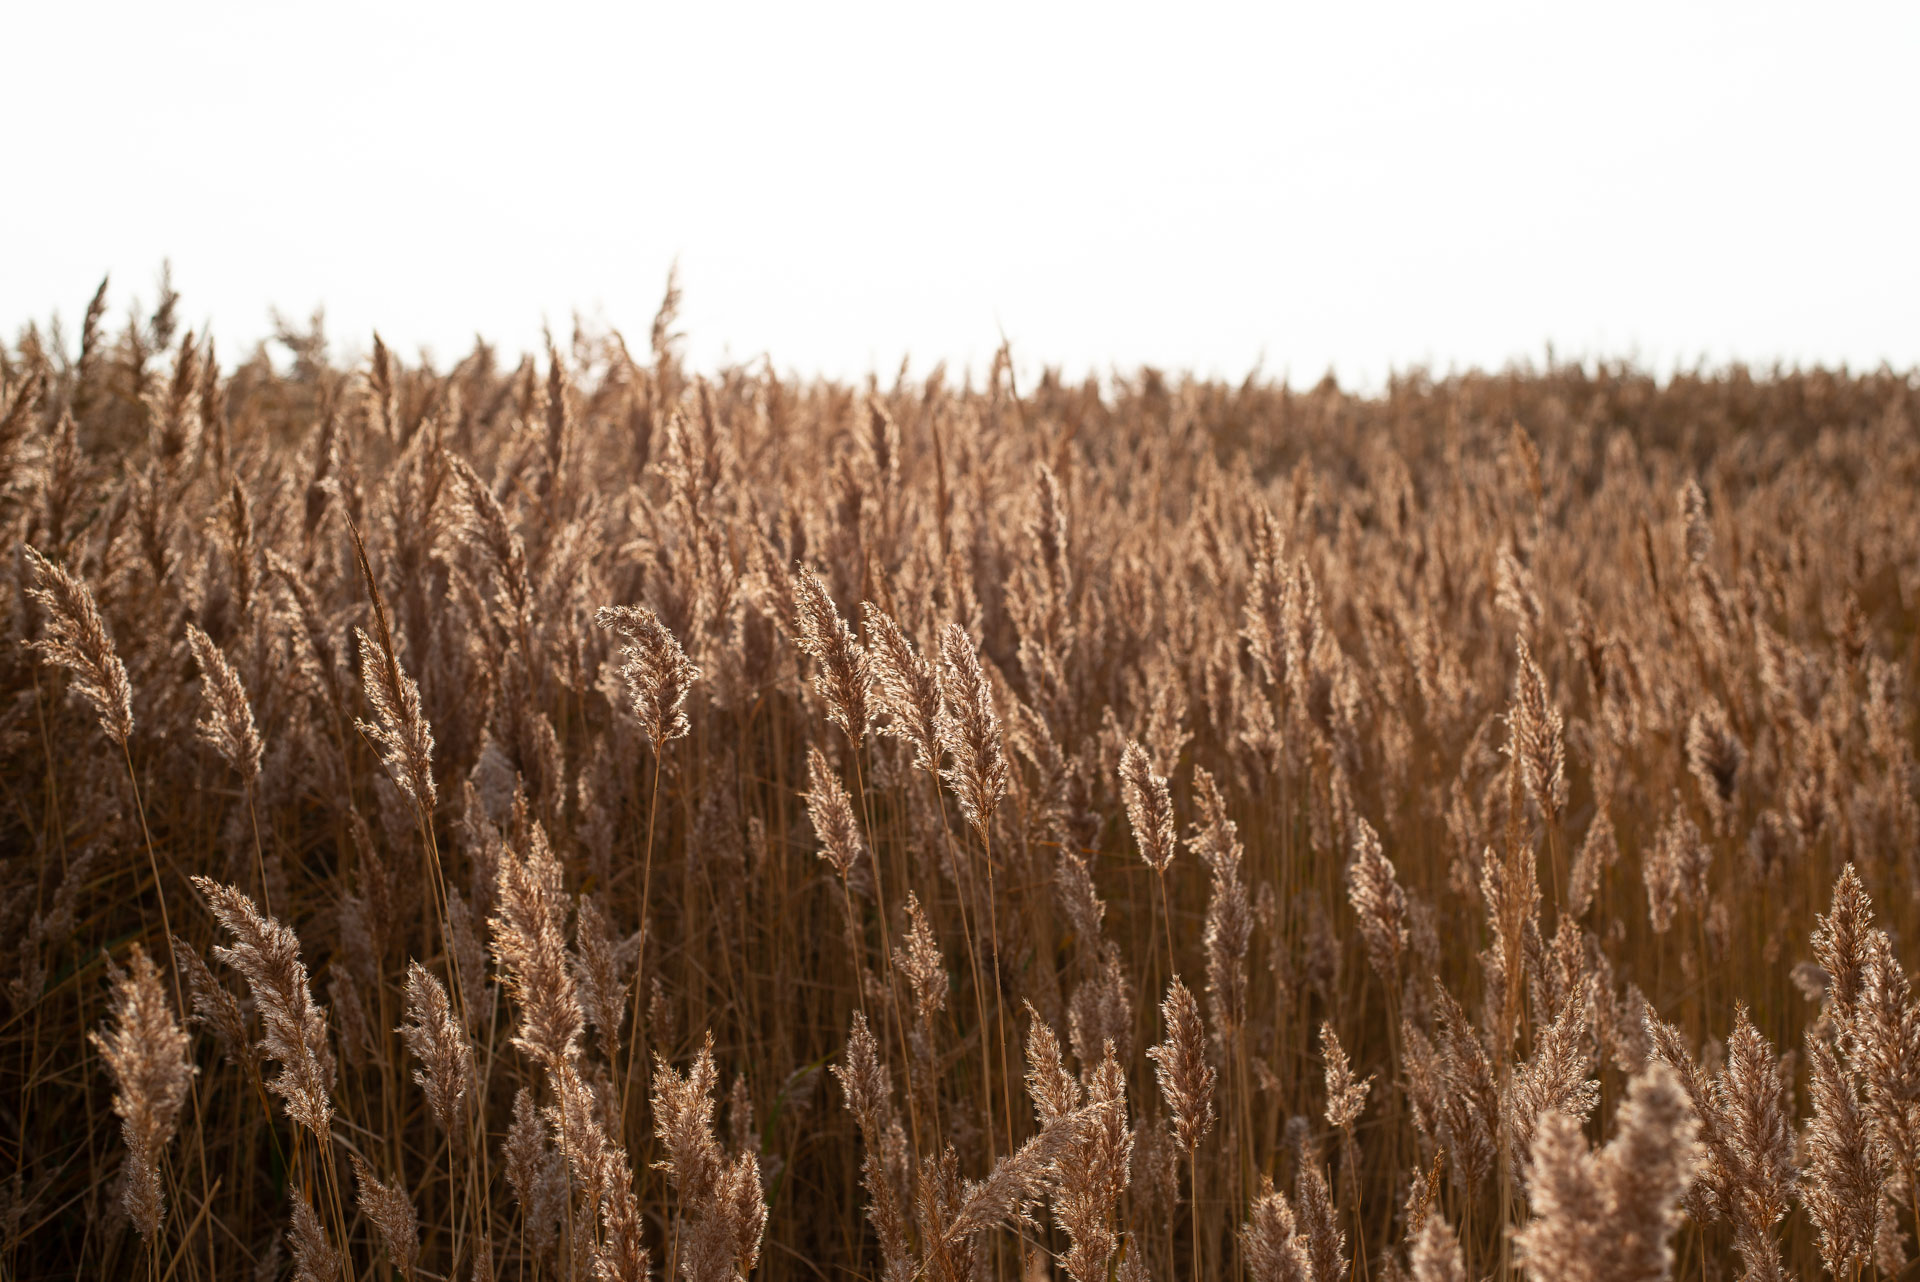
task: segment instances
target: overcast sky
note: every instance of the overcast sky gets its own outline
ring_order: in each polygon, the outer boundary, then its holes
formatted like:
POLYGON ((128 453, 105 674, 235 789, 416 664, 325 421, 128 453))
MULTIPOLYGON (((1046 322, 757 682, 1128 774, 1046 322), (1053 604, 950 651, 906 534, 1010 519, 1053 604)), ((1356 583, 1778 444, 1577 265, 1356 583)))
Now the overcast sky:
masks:
POLYGON ((702 364, 769 354, 779 368, 846 376, 939 360, 981 369, 1005 331, 1023 362, 1105 372, 1146 363, 1238 377, 1255 365, 1309 383, 1331 366, 1345 383, 1376 383, 1389 369, 1575 355, 1630 355, 1663 368, 1696 361, 1920 363, 1920 4, 1840 4, 838 5, 218 4, 9 4, 0 175, 0 330, 59 311, 72 325, 104 271, 122 311, 171 258, 187 324, 211 323, 227 352, 265 333, 271 306, 298 317, 324 305, 337 350, 365 349, 374 328, 401 351, 457 358, 477 330, 514 349, 581 313, 643 339, 671 262, 680 261, 690 355, 702 364))

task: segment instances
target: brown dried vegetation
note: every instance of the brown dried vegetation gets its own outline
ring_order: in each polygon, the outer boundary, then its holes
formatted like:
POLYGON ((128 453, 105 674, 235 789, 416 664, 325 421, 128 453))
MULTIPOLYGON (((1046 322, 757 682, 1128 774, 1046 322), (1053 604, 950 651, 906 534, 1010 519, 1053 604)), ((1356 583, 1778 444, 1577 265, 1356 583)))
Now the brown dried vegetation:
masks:
POLYGON ((388 349, 343 369, 316 322, 224 371, 210 342, 174 332, 173 303, 112 333, 102 288, 73 344, 35 327, 0 349, 0 513, 10 551, 0 653, 1 1277, 508 1278, 1180 1279, 1892 1277, 1908 1265, 1920 1214, 1920 1011, 1902 954, 1920 934, 1914 690, 1920 657, 1920 387, 1892 372, 1680 375, 1664 385, 1621 367, 1396 380, 1381 397, 1138 377, 1017 387, 1004 352, 983 381, 794 383, 755 367, 690 376, 673 350, 672 292, 646 353, 596 333, 509 368, 485 345, 444 369, 388 349))

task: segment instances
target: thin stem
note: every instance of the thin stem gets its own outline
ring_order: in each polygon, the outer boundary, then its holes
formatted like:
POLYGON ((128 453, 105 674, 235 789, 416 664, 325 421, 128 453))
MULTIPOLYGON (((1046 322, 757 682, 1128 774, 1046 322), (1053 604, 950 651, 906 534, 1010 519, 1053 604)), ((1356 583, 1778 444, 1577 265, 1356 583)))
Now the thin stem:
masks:
POLYGON ((850 884, 847 874, 843 872, 840 877, 842 887, 849 942, 854 964, 856 996, 863 1016, 868 1016, 865 993, 864 975, 865 971, 864 942, 857 927, 851 904, 850 884))
POLYGON ((986 1132, 990 1163, 997 1160, 997 1144, 992 1095, 992 1073, 988 1050, 988 1023, 985 1014, 981 972, 967 901, 971 896, 973 883, 966 860, 955 856, 944 803, 944 795, 937 771, 930 764, 927 772, 932 783, 942 822, 942 833, 949 862, 963 883, 957 898, 972 977, 980 1041, 983 1096, 987 1121, 986 1132))
POLYGON ((263 907, 268 917, 274 914, 264 868, 264 855, 253 785, 250 778, 243 782, 255 844, 256 872, 259 883, 263 907))
POLYGON ((452 999, 464 1027, 466 1017, 463 988, 459 981, 458 957, 447 929, 448 903, 444 874, 437 847, 437 836, 431 812, 423 805, 418 810, 424 857, 427 863, 435 896, 434 903, 442 948, 447 955, 449 977, 452 981, 452 999))
POLYGON ((447 1143, 448 1204, 450 1211, 458 1207, 454 1222, 449 1267, 449 1276, 456 1276, 462 1241, 466 1224, 468 1199, 460 1197, 460 1190, 455 1175, 454 1146, 452 1133, 449 1132, 447 1143))
POLYGON ((162 886, 155 848, 144 810, 144 806, 127 743, 122 742, 123 754, 154 882, 154 892, 162 922, 163 933, 166 939, 176 999, 182 1012, 188 1010, 180 983, 178 962, 173 949, 173 934, 162 886))
POLYGON ((343 1274, 348 1282, 354 1282, 345 1218, 344 1204, 330 1147, 330 1138, 314 1134, 313 1138, 316 1152, 316 1160, 322 1167, 330 1199, 337 1234, 338 1254, 343 1274))
POLYGON ((657 746, 654 751, 655 765, 650 793, 647 834, 643 857, 643 888, 639 930, 641 935, 633 983, 633 1003, 627 1071, 622 1084, 621 1113, 622 1134, 625 1135, 634 1066, 640 1047, 639 1042, 641 975, 644 968, 650 923, 651 855, 657 814, 662 755, 657 746))
POLYGON ((1543 817, 1543 825, 1546 834, 1553 885, 1556 922, 1560 914, 1566 910, 1568 892, 1567 875, 1558 837, 1558 814, 1550 813, 1543 817))
POLYGON ((894 973, 888 916, 878 849, 876 845, 860 759, 862 742, 854 740, 852 756, 857 790, 860 796, 861 814, 873 877, 882 948, 881 969, 887 983, 889 1015, 900 1047, 911 1131, 916 1152, 920 1147, 920 1132, 912 1069, 912 1060, 897 997, 897 978, 894 973))
POLYGON ((564 1200, 566 1215, 567 1267, 570 1278, 577 1269, 573 1194, 573 1170, 566 1137, 568 1122, 566 1112, 568 1101, 567 1094, 558 1088, 555 1062, 548 1062, 547 1069, 550 1081, 554 1086, 561 1108, 561 1125, 556 1137, 561 1158, 561 1168, 568 1183, 564 1200))
POLYGON ((1163 922, 1168 964, 1167 976, 1169 984, 1176 973, 1170 923, 1171 910, 1163 866, 1156 871, 1160 889, 1163 914, 1163 922))
POLYGON ((1365 1226, 1362 1214, 1361 1195, 1357 1165, 1357 1149, 1350 1126, 1342 1128, 1343 1146, 1343 1158, 1347 1173, 1352 1197, 1352 1213, 1354 1224, 1355 1255, 1359 1266, 1359 1274, 1363 1281, 1369 1277, 1365 1243, 1365 1226))
POLYGON ((983 844, 983 852, 987 875, 991 957, 991 971, 995 981, 994 986, 1005 1133, 1008 1154, 1014 1152, 1009 1072, 1007 1066, 1004 1006, 1002 997, 1001 956, 997 928, 997 914, 989 830, 983 821, 975 826, 983 844))
POLYGON ((1189 1148, 1191 1244, 1192 1258, 1192 1278, 1197 1282, 1204 1277, 1201 1270, 1201 1230, 1197 1183, 1197 1148, 1189 1148))

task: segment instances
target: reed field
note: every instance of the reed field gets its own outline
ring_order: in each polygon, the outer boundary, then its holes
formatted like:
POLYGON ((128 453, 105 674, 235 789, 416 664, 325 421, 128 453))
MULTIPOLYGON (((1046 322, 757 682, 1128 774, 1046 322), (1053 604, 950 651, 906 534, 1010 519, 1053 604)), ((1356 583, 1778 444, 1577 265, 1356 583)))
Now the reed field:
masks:
POLYGON ((0 621, 0 1276, 225 1282, 762 1280, 1232 1282, 1912 1278, 1920 1248, 1920 832, 1914 689, 1920 678, 1920 377, 1896 372, 1706 370, 1659 379, 1621 363, 1393 379, 1377 396, 1141 370, 1082 385, 998 357, 986 371, 903 370, 853 385, 780 376, 774 360, 696 372, 681 357, 672 285, 648 336, 577 328, 525 360, 479 345, 457 362, 409 360, 371 336, 330 344, 318 319, 243 353, 187 332, 174 294, 145 309, 102 285, 78 327, 22 323, 0 351, 0 621))

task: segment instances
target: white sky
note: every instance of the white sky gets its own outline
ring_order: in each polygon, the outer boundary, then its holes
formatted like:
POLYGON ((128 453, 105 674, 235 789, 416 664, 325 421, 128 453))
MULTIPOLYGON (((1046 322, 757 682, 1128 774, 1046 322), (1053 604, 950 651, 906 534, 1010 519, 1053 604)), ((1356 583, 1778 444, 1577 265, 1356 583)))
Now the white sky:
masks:
POLYGON ((1438 369, 1544 355, 1634 355, 1661 368, 1698 359, 1920 365, 1920 4, 1838 4, 825 5, 633 4, 90 4, 11 0, 1 23, 0 333, 58 310, 72 326, 103 271, 113 272, 117 315, 171 257, 188 325, 212 324, 227 353, 265 333, 269 306, 299 317, 324 304, 336 349, 365 349, 374 326, 400 350, 458 357, 477 329, 512 349, 537 344, 544 319, 564 335, 576 309, 643 340, 672 259, 681 263, 690 356, 700 364, 770 353, 779 368, 846 376, 942 359, 981 370, 1005 330, 1025 367, 1059 362, 1075 373, 1153 364, 1237 377, 1254 365, 1309 383, 1330 366, 1350 385, 1423 361, 1438 369))

